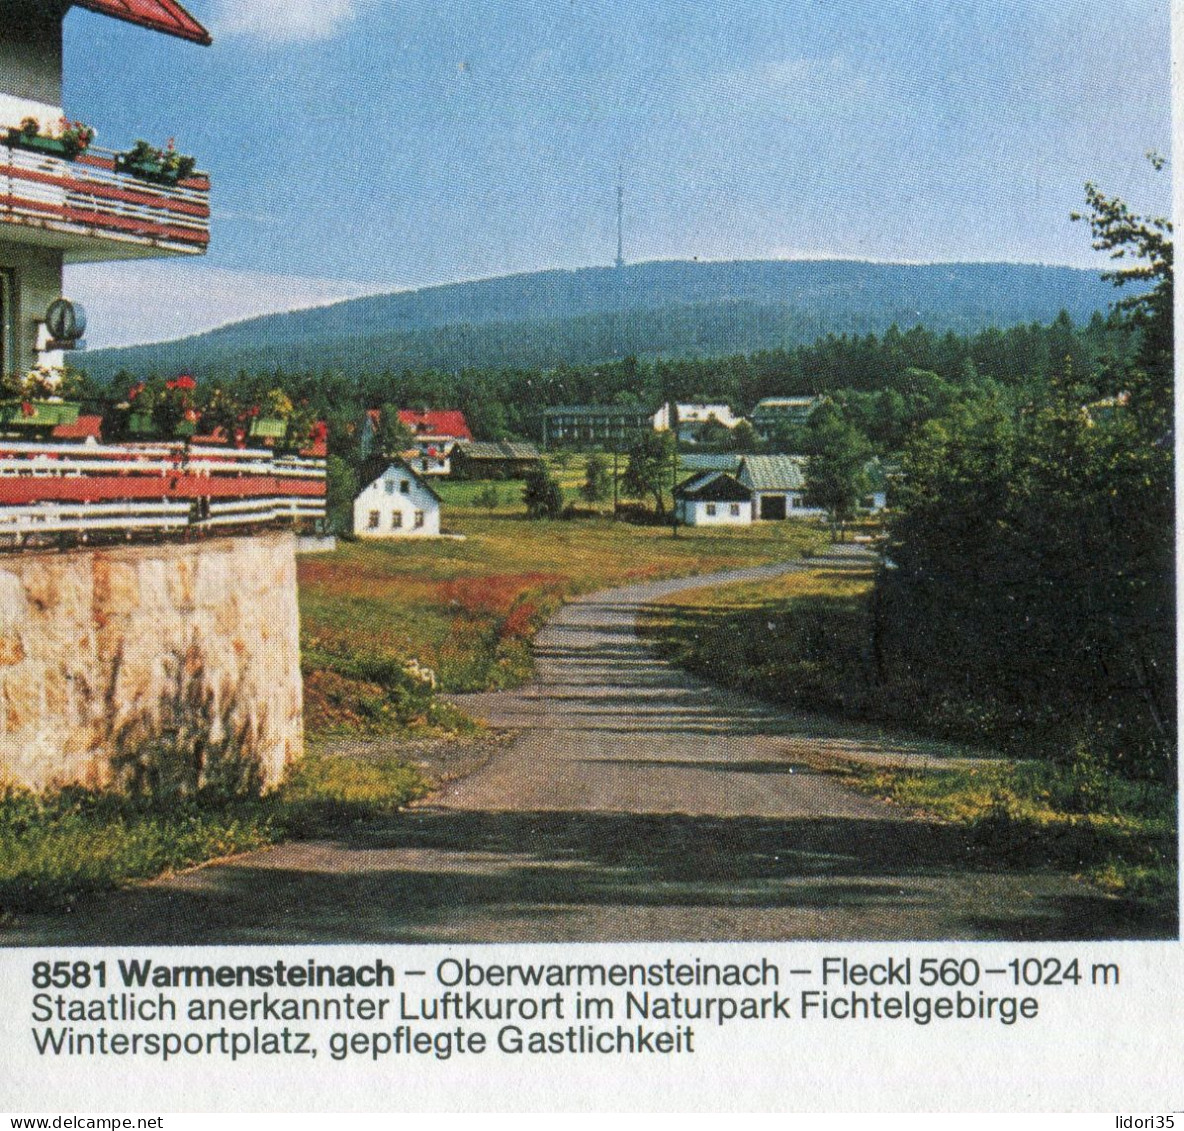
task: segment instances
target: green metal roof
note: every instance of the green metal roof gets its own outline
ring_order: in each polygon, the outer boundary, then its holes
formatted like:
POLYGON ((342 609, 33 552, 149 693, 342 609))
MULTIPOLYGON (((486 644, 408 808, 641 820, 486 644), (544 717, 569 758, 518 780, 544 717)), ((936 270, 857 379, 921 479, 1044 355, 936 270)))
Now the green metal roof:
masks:
POLYGON ((540 460, 541 456, 536 447, 530 443, 462 441, 455 448, 467 458, 482 460, 540 460))
POLYGON ((739 469, 739 480, 756 491, 800 491, 805 489, 805 457, 781 455, 744 456, 739 469))

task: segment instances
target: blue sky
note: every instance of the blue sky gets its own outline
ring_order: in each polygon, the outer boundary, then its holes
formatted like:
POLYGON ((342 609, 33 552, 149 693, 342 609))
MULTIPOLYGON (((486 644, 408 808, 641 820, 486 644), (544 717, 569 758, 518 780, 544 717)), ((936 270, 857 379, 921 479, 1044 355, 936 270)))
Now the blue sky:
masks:
POLYGON ((1068 221, 1090 179, 1148 211, 1169 210, 1169 177, 1152 174, 1142 154, 1170 149, 1168 0, 768 0, 464 0, 190 0, 187 7, 214 32, 215 45, 203 49, 75 9, 66 21, 66 111, 99 127, 99 144, 119 149, 140 136, 161 142, 171 137, 213 174, 215 210, 212 248, 202 264, 161 262, 72 269, 69 287, 92 308, 92 344, 170 337, 250 314, 371 292, 536 269, 608 263, 615 252, 615 187, 618 164, 626 169, 626 259, 851 257, 901 261, 1004 259, 1094 266, 1085 229, 1068 221))

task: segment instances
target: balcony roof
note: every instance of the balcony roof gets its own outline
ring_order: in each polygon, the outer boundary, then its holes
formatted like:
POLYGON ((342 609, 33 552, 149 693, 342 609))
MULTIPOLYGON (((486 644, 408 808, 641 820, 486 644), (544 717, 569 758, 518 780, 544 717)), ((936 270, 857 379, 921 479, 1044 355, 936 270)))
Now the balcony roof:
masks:
POLYGON ((175 0, 72 0, 75 5, 128 22, 208 46, 212 41, 210 34, 175 0))

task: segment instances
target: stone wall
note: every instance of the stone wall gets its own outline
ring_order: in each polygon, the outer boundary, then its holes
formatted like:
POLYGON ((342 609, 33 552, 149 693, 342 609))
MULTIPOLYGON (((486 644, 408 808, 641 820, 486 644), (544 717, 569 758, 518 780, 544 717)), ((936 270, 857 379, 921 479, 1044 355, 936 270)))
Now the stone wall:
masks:
POLYGON ((92 785, 156 786, 183 791, 238 773, 272 786, 304 748, 294 538, 287 533, 192 543, 0 555, 0 781, 38 788, 74 782, 92 785))

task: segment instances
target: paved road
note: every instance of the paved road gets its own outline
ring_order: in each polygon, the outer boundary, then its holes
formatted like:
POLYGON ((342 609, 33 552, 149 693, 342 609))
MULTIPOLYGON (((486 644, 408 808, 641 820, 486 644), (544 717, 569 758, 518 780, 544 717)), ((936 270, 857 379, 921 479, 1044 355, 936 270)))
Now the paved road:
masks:
POLYGON ((428 803, 337 840, 286 845, 87 903, 67 919, 29 921, 5 933, 10 942, 531 941, 639 939, 1076 938, 1140 935, 1140 928, 1117 921, 1112 903, 1067 875, 1032 866, 1008 871, 982 865, 968 833, 910 817, 882 802, 857 795, 814 767, 826 755, 890 761, 929 761, 943 751, 887 739, 872 731, 798 716, 707 685, 654 657, 633 628, 641 605, 682 588, 768 576, 801 567, 800 563, 699 578, 637 585, 583 598, 566 606, 537 638, 537 678, 521 691, 455 698, 466 711, 519 732, 476 771, 448 785, 428 803))

